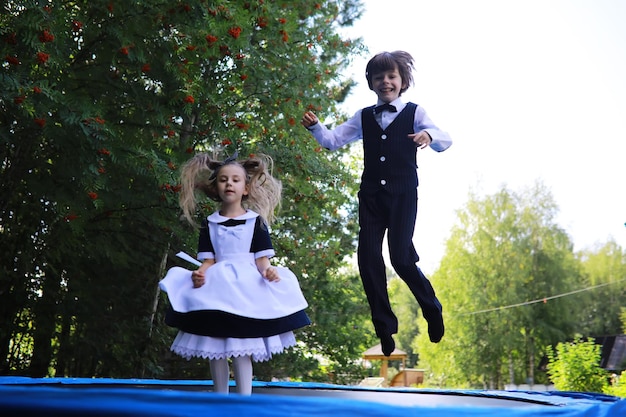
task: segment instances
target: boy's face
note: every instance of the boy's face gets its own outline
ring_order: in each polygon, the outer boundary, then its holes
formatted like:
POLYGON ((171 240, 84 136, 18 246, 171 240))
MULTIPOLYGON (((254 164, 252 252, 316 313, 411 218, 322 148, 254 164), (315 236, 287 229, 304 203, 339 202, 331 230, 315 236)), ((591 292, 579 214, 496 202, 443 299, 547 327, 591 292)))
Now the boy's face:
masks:
POLYGON ((378 73, 373 74, 371 81, 371 88, 377 95, 380 100, 386 103, 391 102, 396 99, 401 95, 401 91, 403 87, 403 81, 397 68, 397 67, 392 70, 388 70, 378 73))

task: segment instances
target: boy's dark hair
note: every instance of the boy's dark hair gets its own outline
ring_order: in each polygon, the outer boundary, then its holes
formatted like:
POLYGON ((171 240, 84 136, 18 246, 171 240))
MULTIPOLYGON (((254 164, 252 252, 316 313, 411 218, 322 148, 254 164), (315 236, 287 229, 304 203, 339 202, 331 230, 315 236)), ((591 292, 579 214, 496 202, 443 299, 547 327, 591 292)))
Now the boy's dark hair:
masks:
POLYGON ((382 52, 371 58, 366 67, 366 80, 367 78, 369 88, 372 89, 372 78, 375 74, 390 70, 397 69, 402 79, 403 84, 400 94, 401 94, 408 90, 409 86, 413 85, 414 79, 413 81, 414 60, 410 54, 404 51, 395 51, 391 52, 382 52))

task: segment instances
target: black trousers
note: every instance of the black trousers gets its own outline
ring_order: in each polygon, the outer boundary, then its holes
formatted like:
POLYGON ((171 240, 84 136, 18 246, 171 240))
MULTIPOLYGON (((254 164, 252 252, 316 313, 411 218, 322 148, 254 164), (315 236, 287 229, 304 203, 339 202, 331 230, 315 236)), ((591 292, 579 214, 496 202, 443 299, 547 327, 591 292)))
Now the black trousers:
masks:
POLYGON ((408 286, 422 309, 422 313, 427 320, 435 315, 440 315, 442 308, 431 284, 416 264, 420 260, 412 241, 417 213, 417 189, 411 189, 399 194, 387 192, 383 190, 374 192, 361 190, 359 194, 359 221, 360 229, 358 243, 358 263, 363 286, 370 306, 372 319, 377 335, 381 337, 397 333, 398 329, 398 321, 390 305, 387 287, 387 280, 382 250, 383 239, 386 231, 391 265, 398 275, 408 286))

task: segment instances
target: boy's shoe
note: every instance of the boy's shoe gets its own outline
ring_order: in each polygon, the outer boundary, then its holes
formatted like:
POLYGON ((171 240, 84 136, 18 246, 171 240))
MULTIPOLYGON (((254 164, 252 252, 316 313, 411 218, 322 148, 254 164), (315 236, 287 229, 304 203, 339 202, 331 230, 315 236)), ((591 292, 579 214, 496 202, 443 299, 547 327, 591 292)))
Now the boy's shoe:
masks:
POLYGON ((391 354, 395 349, 395 342, 393 339, 392 335, 386 335, 388 336, 380 337, 382 351, 385 356, 390 356, 391 354))
POLYGON ((431 343, 438 343, 444 335, 445 329, 443 318, 441 312, 434 317, 427 318, 428 326, 428 332, 431 343))

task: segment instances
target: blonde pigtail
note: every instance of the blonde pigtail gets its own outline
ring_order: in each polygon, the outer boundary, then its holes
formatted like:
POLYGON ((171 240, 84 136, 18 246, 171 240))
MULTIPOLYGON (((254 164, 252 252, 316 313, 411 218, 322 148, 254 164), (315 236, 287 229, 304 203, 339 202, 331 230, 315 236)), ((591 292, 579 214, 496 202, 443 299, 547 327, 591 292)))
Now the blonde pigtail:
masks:
POLYGON ((276 218, 275 214, 280 205, 282 197, 282 183, 272 176, 273 164, 273 160, 267 155, 259 155, 242 162, 242 165, 248 174, 249 178, 249 190, 246 204, 251 209, 255 211, 270 225, 276 218))
POLYGON ((191 224, 197 226, 195 216, 198 203, 196 193, 197 189, 203 192, 211 198, 211 189, 215 187, 209 179, 214 171, 209 168, 209 164, 213 161, 207 154, 202 153, 195 156, 184 164, 181 171, 181 191, 179 199, 179 205, 182 210, 184 218, 191 224))

